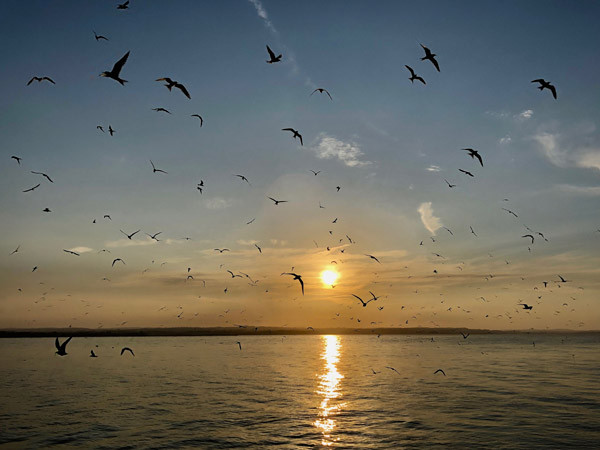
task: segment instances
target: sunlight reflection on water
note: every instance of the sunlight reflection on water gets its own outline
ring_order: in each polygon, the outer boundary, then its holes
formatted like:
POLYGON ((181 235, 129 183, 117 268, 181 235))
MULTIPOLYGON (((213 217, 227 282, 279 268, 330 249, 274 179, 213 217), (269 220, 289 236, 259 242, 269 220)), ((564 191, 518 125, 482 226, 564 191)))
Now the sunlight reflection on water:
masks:
POLYGON ((341 345, 339 337, 334 335, 322 336, 324 348, 321 357, 325 363, 323 373, 318 376, 320 381, 316 392, 322 399, 319 409, 319 418, 313 423, 321 432, 323 436, 321 443, 324 446, 330 446, 339 439, 332 438, 332 433, 336 426, 335 416, 346 404, 338 400, 342 395, 340 383, 344 376, 338 371, 337 366, 339 359, 341 345))

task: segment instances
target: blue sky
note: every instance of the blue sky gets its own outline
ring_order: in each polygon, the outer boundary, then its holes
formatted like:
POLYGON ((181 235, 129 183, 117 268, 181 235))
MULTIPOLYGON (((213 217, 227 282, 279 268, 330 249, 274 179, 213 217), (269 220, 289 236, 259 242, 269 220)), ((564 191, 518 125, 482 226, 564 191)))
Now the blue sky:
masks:
POLYGON ((218 315, 230 308, 237 323, 356 326, 356 307, 351 294, 379 288, 386 309, 364 308, 362 322, 385 325, 476 326, 491 328, 597 328, 600 312, 598 298, 600 163, 597 17, 600 7, 594 2, 263 2, 242 1, 158 3, 132 0, 126 12, 110 2, 3 2, 0 9, 4 64, 0 114, 3 161, 0 165, 3 281, 0 296, 1 326, 86 326, 227 325, 230 319, 218 315), (121 74, 127 86, 99 76, 128 51, 132 52, 121 74), (557 273, 567 273, 573 284, 558 284, 540 300, 533 289, 543 281, 557 280, 557 273), (279 275, 293 266, 306 279, 307 295, 298 298, 297 283, 279 275), (182 82, 191 93, 191 100, 153 80, 166 76, 182 82), (319 274, 328 268, 341 274, 335 289, 322 285, 319 274), (557 86, 558 100, 530 82, 540 77, 557 86), (252 287, 224 272, 228 268, 262 280, 252 287), (441 72, 424 60, 420 42, 437 54, 441 72), (266 44, 283 55, 282 63, 266 64, 266 44), (477 148, 485 159, 483 169, 461 149, 477 148), (301 130, 304 147, 280 129, 288 126, 301 130), (526 226, 547 236, 528 247, 526 226), (33 75, 53 77, 57 84, 25 84, 33 75), (409 65, 428 82, 411 84, 405 64, 409 65), (519 312, 518 302, 541 300, 530 313, 519 312), (364 254, 382 255, 382 265, 374 267, 364 254), (131 242, 118 230, 143 230, 131 242), (47 172, 56 181, 51 184, 29 171, 47 172), (334 100, 311 92, 317 87, 327 88, 334 100), (117 130, 113 137, 96 129, 97 124, 117 130), (169 174, 152 174, 149 159, 169 174), (117 256, 128 264, 115 270, 110 263, 117 256), (151 241, 145 234, 159 231, 164 241, 151 241), (62 249, 82 249, 81 257, 67 255, 62 249), (215 254, 214 247, 230 247, 230 254, 215 254), (275 207, 267 196, 290 201, 275 207), (110 39, 96 43, 92 30, 110 39), (31 193, 20 192, 40 182, 42 187, 31 193), (158 106, 172 111, 171 115, 151 111, 158 106), (459 173, 458 168, 473 171, 475 179, 459 173), (238 180, 233 174, 245 174, 252 184, 238 180), (195 188, 201 179, 206 184, 201 195, 195 188), (203 115, 204 127, 190 114, 203 115), (195 280, 185 281, 190 266, 195 280), (331 319, 341 310, 344 321, 331 319), (498 299, 482 304, 481 296, 498 299), (11 155, 24 158, 19 167, 11 155), (517 212, 518 220, 501 208, 517 212), (450 190, 443 179, 458 186, 450 190))

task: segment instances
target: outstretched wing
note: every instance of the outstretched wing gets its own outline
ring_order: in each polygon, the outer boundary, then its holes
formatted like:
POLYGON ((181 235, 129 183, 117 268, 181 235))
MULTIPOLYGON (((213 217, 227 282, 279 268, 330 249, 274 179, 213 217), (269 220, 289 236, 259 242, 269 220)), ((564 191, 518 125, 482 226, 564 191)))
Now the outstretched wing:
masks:
POLYGON ((268 52, 271 59, 275 59, 276 57, 274 53, 270 48, 268 45, 266 47, 268 52))
POLYGON ((185 87, 185 86, 179 83, 177 83, 176 82, 175 87, 179 88, 184 95, 189 99, 191 99, 191 97, 189 93, 185 87))
POLYGON ((130 52, 129 50, 120 60, 115 63, 111 72, 116 76, 118 76, 129 56, 130 52))
POLYGON ((416 75, 414 71, 410 66, 406 65, 405 66, 410 72, 412 77, 415 77, 416 75))
POLYGON ((550 85, 549 89, 550 89, 555 100, 556 98, 557 100, 557 94, 555 86, 551 85, 550 85))

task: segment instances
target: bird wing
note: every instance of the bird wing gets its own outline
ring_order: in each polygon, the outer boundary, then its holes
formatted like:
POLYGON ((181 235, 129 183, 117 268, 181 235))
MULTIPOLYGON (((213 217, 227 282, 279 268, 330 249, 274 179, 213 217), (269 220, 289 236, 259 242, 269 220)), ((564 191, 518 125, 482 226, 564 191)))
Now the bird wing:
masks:
POLYGON ((271 59, 275 59, 276 57, 274 53, 270 48, 268 45, 266 47, 268 52, 271 59))
POLYGON ((28 87, 36 78, 37 77, 32 77, 27 84, 28 87))
POLYGON ((283 129, 281 130, 283 131, 287 131, 293 132, 297 131, 292 128, 285 128, 283 129))
POLYGON ((410 72, 412 77, 416 76, 415 72, 414 71, 410 66, 406 65, 405 66, 410 72))
POLYGON ((302 146, 303 146, 303 140, 302 135, 301 135, 298 133, 299 138, 302 146))
POLYGON ((165 81, 170 84, 174 82, 168 77, 164 77, 162 78, 157 79, 154 81, 165 81))
POLYGON ((474 155, 479 161, 482 167, 483 167, 483 163, 482 158, 479 153, 474 153, 474 155))
POLYGON ((530 81, 533 83, 538 82, 536 83, 541 83, 541 84, 545 82, 545 80, 543 79, 538 79, 530 81))
POLYGON ((59 349, 59 352, 61 347, 60 345, 58 337, 56 337, 55 341, 55 345, 58 351, 59 349))
POLYGON ((304 285, 303 280, 299 277, 298 276, 298 281, 299 281, 301 285, 302 293, 304 296, 304 285))
POLYGON ((175 86, 176 87, 181 90, 182 93, 189 99, 191 99, 191 97, 189 93, 185 87, 185 86, 179 83, 176 83, 175 86))
POLYGON ((53 84, 57 84, 49 77, 46 76, 42 78, 42 80, 46 80, 52 83, 53 84))
POLYGON ((361 298, 354 294, 350 294, 359 300, 363 305, 367 305, 366 304, 361 298))
POLYGON ((130 52, 129 50, 121 59, 114 64, 112 71, 111 71, 113 75, 118 76, 129 56, 130 52))
POLYGON ((439 65, 436 59, 434 58, 436 57, 431 57, 430 59, 433 64, 437 70, 439 73, 440 71, 439 65))
POLYGON ((551 85, 550 85, 549 89, 550 89, 555 100, 556 98, 557 100, 557 94, 555 86, 551 85))

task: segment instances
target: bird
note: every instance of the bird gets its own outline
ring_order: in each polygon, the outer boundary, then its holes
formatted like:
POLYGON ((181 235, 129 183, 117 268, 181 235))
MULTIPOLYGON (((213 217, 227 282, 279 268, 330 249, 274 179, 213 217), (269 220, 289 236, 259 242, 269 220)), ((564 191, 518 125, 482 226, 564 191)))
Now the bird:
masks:
POLYGON ((285 128, 281 130, 284 131, 289 131, 293 133, 293 138, 299 138, 300 141, 302 146, 303 146, 303 139, 301 134, 296 130, 292 128, 285 128))
POLYGON ((474 176, 471 172, 461 169, 457 169, 461 172, 469 176, 474 177, 474 176))
POLYGON ((53 212, 48 208, 46 208, 42 211, 45 212, 53 212))
POLYGON ((421 61, 426 60, 430 60, 433 65, 434 65, 438 72, 440 72, 439 64, 435 58, 437 55, 432 53, 429 48, 426 47, 422 44, 420 44, 423 49, 425 52, 425 56, 421 58, 421 61))
POLYGON ((359 300, 363 307, 366 307, 368 303, 375 300, 374 298, 370 299, 366 302, 365 302, 358 296, 354 294, 350 294, 359 300))
POLYGON ((168 77, 163 77, 155 80, 156 81, 164 81, 168 84, 163 85, 167 87, 169 91, 171 91, 173 87, 179 89, 188 99, 192 99, 188 91, 183 84, 180 83, 168 77))
POLYGON ((89 357, 96 358, 97 356, 92 349, 91 351, 90 349, 90 353, 89 357))
POLYGON ((103 218, 108 219, 112 221, 112 219, 110 215, 104 215, 103 218))
POLYGON ((449 232, 453 237, 453 232, 448 228, 444 226, 442 228, 449 232))
POLYGON ((118 5, 117 8, 118 9, 123 10, 128 9, 129 5, 129 0, 128 0, 123 3, 118 5))
POLYGON ((243 175, 235 174, 234 176, 238 177, 243 181, 247 182, 250 186, 249 180, 243 175))
POLYGON ((470 335, 470 333, 468 333, 465 335, 464 333, 460 332, 461 336, 462 334, 463 339, 467 339, 470 335))
POLYGON ((326 89, 322 88, 318 88, 314 90, 310 95, 311 96, 316 92, 322 93, 326 93, 329 97, 331 101, 333 100, 331 95, 330 94, 326 89))
POLYGON ((100 131, 104 133, 105 132, 102 126, 100 125, 99 124, 96 128, 100 130, 100 131))
POLYGON ((218 251, 221 253, 222 253, 226 251, 231 251, 227 248, 222 248, 224 249, 216 248, 213 250, 218 251))
POLYGON ((242 350, 242 346, 240 341, 236 341, 237 345, 238 344, 240 352, 242 350))
POLYGON ((538 79, 530 81, 533 83, 539 83, 538 89, 542 90, 546 88, 550 90, 551 91, 554 98, 555 99, 557 99, 557 94, 555 86, 553 86, 550 82, 543 79, 538 79))
POLYGON ((271 197, 266 197, 268 198, 273 201, 274 201, 276 207, 279 203, 289 202, 287 201, 275 200, 275 199, 271 197))
POLYGON ((426 84, 425 80, 421 77, 417 75, 411 67, 407 65, 404 66, 410 71, 411 75, 412 76, 408 79, 412 82, 410 83, 414 83, 414 79, 415 80, 421 81, 425 86, 426 84))
POLYGON ((58 351, 54 352, 60 356, 64 356, 67 355, 66 348, 67 344, 69 343, 72 338, 71 336, 67 339, 61 344, 60 345, 58 337, 56 337, 55 342, 55 346, 57 350, 58 351))
POLYGON ((18 245, 16 249, 9 254, 9 256, 18 252, 20 248, 20 245, 18 245))
POLYGON ((200 127, 204 126, 203 125, 203 118, 198 114, 192 114, 191 117, 197 117, 200 121, 200 127))
POLYGON ((473 159, 477 158, 479 161, 482 167, 483 167, 483 163, 482 158, 478 151, 470 148, 463 148, 462 150, 469 152, 469 156, 473 159))
POLYGON ((93 31, 95 39, 97 40, 95 41, 103 40, 101 39, 108 41, 109 39, 102 35, 98 35, 95 31, 93 31))
POLYGON ((294 277, 293 280, 298 280, 300 283, 302 291, 302 295, 304 295, 304 283, 300 275, 293 273, 283 273, 280 275, 290 275, 294 277))
POLYGON ((384 367, 388 369, 389 369, 395 372, 399 375, 401 375, 395 368, 388 366, 384 367))
POLYGON ((156 107, 158 108, 153 108, 154 111, 159 112, 164 112, 170 114, 172 113, 166 109, 161 107, 156 107))
POLYGON ((234 274, 231 270, 227 270, 228 274, 229 272, 232 278, 238 277, 242 278, 242 276, 240 275, 234 275, 234 274))
POLYGON ((56 84, 51 78, 46 76, 42 77, 33 76, 28 82, 27 85, 28 87, 34 80, 38 82, 41 82, 45 80, 48 81, 53 84, 56 84))
POLYGON ((265 61, 270 64, 278 62, 280 62, 282 57, 282 54, 275 56, 274 52, 271 49, 267 44, 266 47, 266 48, 270 58, 270 60, 265 61))
POLYGON ((147 233, 144 233, 152 239, 156 241, 160 241, 155 237, 158 235, 162 233, 163 232, 158 232, 153 235, 151 235, 147 233))
POLYGON ((52 183, 53 183, 53 181, 47 174, 40 172, 31 171, 32 174, 36 174, 41 175, 46 178, 46 179, 52 183))
POLYGON ((504 208, 501 208, 511 214, 517 218, 518 218, 518 215, 512 211, 508 209, 504 208))
POLYGON ((535 243, 534 242, 534 236, 530 234, 525 234, 527 235, 523 235, 522 238, 531 238, 531 244, 535 243))
POLYGON ((149 160, 151 163, 153 169, 153 173, 159 172, 167 174, 167 172, 163 170, 159 169, 156 169, 156 168, 152 161, 150 160, 149 160))
POLYGON ((262 253, 262 251, 261 247, 256 244, 253 245, 258 249, 259 253, 262 253))
POLYGON ((128 234, 125 232, 121 230, 120 231, 125 235, 126 235, 129 240, 132 240, 132 237, 136 234, 142 230, 138 230, 132 233, 133 234, 128 234))
POLYGON ((21 164, 21 160, 23 159, 17 156, 11 156, 11 159, 15 159, 19 166, 21 164))
POLYGON ((320 173, 322 172, 320 171, 315 171, 311 169, 310 172, 311 172, 316 176, 320 173))
POLYGON ((126 351, 129 351, 134 357, 135 355, 132 349, 128 347, 123 347, 121 350, 120 355, 124 355, 122 354, 126 351))
POLYGON ((526 310, 530 310, 534 307, 526 304, 517 304, 523 306, 523 309, 526 310))
POLYGON ((339 192, 341 188, 340 186, 336 186, 336 192, 339 192))
POLYGON ((434 375, 438 373, 439 372, 443 374, 445 376, 446 376, 445 372, 441 369, 437 369, 434 373, 434 375))
POLYGON ((447 184, 449 188, 453 188, 457 186, 454 184, 449 183, 445 178, 444 180, 447 184))
POLYGON ((113 135, 116 130, 112 129, 111 125, 109 125, 109 132, 110 136, 114 136, 113 135))
POLYGON ((560 275, 556 275, 560 278, 561 282, 565 283, 569 281, 570 280, 567 280, 560 275))
POLYGON ((75 252, 70 250, 63 249, 64 252, 77 256, 80 256, 80 253, 75 252))
POLYGON ((256 219, 254 218, 252 219, 248 222, 246 222, 246 225, 252 224, 256 219))
POLYGON ((367 256, 372 259, 379 263, 381 262, 375 257, 375 256, 367 254, 364 255, 367 256))
POLYGON ((124 264, 125 266, 125 262, 120 258, 117 258, 113 260, 111 268, 112 266, 113 268, 116 262, 120 262, 124 264))
POLYGON ((478 236, 474 231, 471 225, 470 228, 471 233, 477 237, 478 236))
POLYGON ((111 71, 106 71, 102 72, 99 76, 103 77, 107 77, 112 79, 118 82, 122 85, 128 81, 124 80, 119 77, 120 73, 130 54, 129 50, 122 58, 115 63, 111 71))
POLYGON ((38 184, 33 187, 23 191, 21 192, 25 192, 24 193, 33 191, 38 188, 41 184, 38 184))
POLYGON ((35 272, 38 268, 38 266, 34 266, 32 270, 32 272, 35 272))

